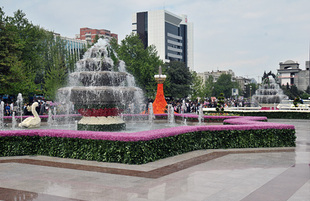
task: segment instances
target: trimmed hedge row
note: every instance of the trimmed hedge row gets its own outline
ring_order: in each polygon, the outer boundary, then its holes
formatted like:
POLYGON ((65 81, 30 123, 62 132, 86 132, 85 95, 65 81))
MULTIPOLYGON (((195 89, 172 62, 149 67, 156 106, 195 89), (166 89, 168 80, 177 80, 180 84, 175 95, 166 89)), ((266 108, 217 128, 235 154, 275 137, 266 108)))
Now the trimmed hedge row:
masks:
POLYGON ((201 131, 186 133, 174 136, 145 141, 126 142, 122 141, 98 140, 74 138, 70 138, 30 136, 20 136, 0 137, 0 156, 36 155, 42 155, 65 158, 69 158, 87 160, 92 160, 106 162, 113 162, 133 164, 142 164, 195 150, 204 149, 248 148, 269 147, 294 147, 296 138, 294 129, 261 129, 259 130, 241 130, 201 131))

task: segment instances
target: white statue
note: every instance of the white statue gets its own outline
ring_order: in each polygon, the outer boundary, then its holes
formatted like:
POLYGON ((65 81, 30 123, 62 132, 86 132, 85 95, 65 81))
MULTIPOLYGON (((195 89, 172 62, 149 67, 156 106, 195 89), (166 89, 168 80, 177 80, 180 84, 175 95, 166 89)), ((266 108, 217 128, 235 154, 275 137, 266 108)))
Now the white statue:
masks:
POLYGON ((34 116, 35 117, 29 117, 22 121, 19 125, 19 127, 24 127, 29 128, 40 127, 41 120, 36 110, 36 107, 38 107, 38 102, 34 102, 31 107, 31 111, 34 116))

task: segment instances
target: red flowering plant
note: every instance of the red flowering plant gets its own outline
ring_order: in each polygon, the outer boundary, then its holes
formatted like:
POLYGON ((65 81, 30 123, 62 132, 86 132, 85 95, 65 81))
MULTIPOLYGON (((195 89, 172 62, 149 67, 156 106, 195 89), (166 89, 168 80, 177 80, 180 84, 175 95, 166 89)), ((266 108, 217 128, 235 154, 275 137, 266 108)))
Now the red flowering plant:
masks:
POLYGON ((102 105, 95 104, 91 105, 77 105, 76 107, 79 113, 83 116, 106 116, 104 117, 111 116, 118 116, 122 111, 118 106, 113 104, 107 105, 102 105))

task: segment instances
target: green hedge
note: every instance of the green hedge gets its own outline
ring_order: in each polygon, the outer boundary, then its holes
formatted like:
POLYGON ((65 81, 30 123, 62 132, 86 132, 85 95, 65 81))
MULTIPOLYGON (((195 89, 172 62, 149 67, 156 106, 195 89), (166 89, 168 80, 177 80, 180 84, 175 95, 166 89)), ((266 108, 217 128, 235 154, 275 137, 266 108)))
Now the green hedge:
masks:
POLYGON ((200 149, 216 149, 239 148, 277 147, 294 147, 296 138, 295 134, 295 130, 283 129, 267 129, 261 130, 203 131, 191 133, 187 133, 175 136, 146 141, 129 142, 70 138, 43 137, 35 136, 22 136, 0 137, 0 156, 38 155, 43 155, 56 157, 98 161, 107 162, 113 162, 133 164, 142 164, 168 157, 200 149))

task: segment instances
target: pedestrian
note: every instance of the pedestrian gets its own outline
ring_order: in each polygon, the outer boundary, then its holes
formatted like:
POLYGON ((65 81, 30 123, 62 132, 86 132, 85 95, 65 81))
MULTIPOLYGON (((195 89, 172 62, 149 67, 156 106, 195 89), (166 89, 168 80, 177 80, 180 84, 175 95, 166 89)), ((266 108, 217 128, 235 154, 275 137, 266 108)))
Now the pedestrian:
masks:
POLYGON ((5 108, 5 114, 6 116, 10 116, 10 106, 7 102, 5 108))

